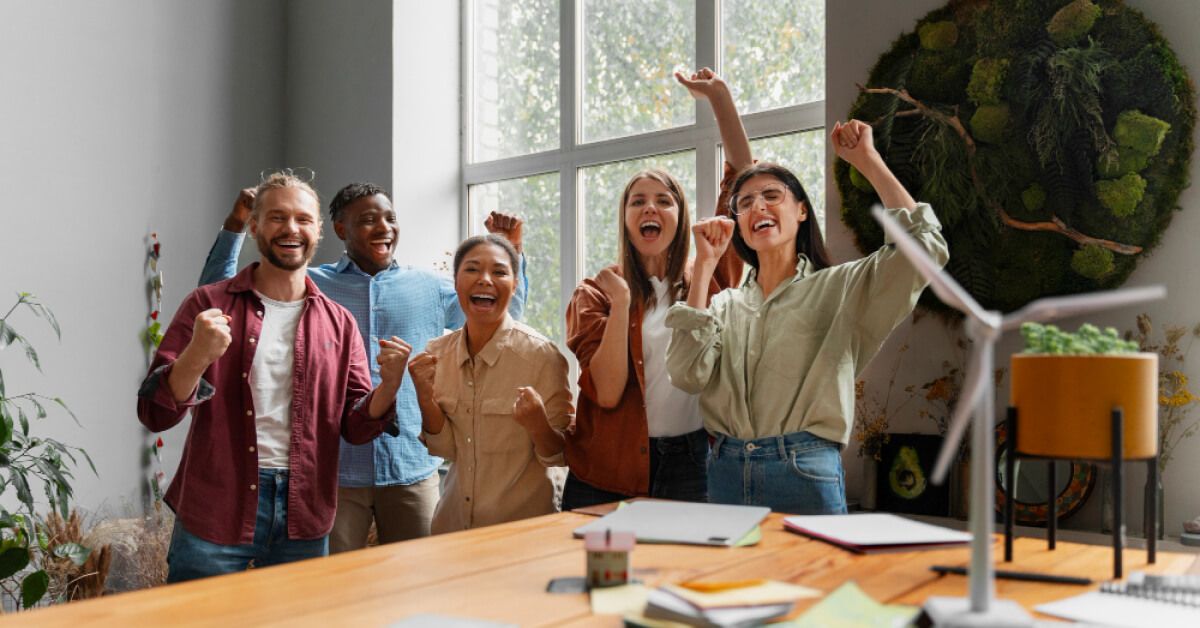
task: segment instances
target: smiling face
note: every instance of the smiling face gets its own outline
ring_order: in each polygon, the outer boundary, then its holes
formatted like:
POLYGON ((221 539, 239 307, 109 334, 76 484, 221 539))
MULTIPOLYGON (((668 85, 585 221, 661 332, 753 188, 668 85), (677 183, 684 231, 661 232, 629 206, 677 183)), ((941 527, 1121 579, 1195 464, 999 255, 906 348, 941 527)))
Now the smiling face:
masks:
POLYGON ((293 271, 304 268, 314 255, 321 233, 318 200, 303 189, 292 187, 267 189, 261 193, 250 221, 250 230, 265 261, 282 270, 293 271))
POLYGON ((469 321, 484 324, 497 323, 503 319, 516 286, 516 282, 511 256, 501 246, 485 241, 475 246, 464 254, 455 274, 455 286, 459 303, 469 321))
POLYGON ((747 179, 736 192, 737 199, 749 199, 738 204, 737 220, 740 233, 747 246, 757 252, 761 252, 783 247, 790 251, 794 250, 800 223, 807 220, 808 212, 804 203, 798 201, 782 181, 771 175, 759 174, 747 179))
POLYGON ((653 178, 641 177, 634 181, 628 188, 622 210, 625 236, 642 259, 663 256, 673 243, 679 228, 680 203, 665 184, 653 178))
POLYGON ((391 203, 383 193, 358 198, 341 209, 334 227, 337 236, 344 241, 348 256, 364 272, 373 275, 387 268, 391 265, 398 237, 397 217, 391 203))

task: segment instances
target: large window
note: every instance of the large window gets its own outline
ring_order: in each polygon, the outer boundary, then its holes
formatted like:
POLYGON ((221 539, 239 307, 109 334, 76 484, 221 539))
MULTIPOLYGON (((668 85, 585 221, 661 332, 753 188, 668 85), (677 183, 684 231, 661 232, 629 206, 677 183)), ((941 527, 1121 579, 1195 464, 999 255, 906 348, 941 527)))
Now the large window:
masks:
POLYGON ((721 172, 721 139, 710 112, 701 108, 673 78, 673 72, 711 66, 730 83, 757 159, 780 162, 798 174, 810 195, 819 223, 824 216, 824 0, 464 0, 464 210, 469 233, 481 232, 483 218, 493 209, 519 213, 526 219, 525 239, 530 282, 526 322, 561 343, 564 331, 563 312, 577 282, 616 260, 619 197, 631 174, 648 167, 664 167, 682 182, 693 218, 712 216, 721 172))

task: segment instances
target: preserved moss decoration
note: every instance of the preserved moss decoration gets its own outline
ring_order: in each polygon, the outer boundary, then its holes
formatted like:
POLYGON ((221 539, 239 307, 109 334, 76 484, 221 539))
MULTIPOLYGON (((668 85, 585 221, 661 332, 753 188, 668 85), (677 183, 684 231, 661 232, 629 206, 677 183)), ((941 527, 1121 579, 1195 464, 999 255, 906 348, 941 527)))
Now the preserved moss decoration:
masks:
MULTIPOLYGON (((1187 185, 1196 113, 1192 82, 1156 26, 1119 0, 954 0, 919 20, 915 31, 902 35, 877 62, 848 116, 872 123, 878 150, 904 184, 937 212, 952 252, 947 270, 986 307, 1009 312, 1038 297, 1118 287, 1129 277, 1138 259, 1157 244, 1176 210, 1180 193, 1187 185)), ((878 249, 884 238, 869 210, 879 200, 840 159, 833 168, 843 202, 842 217, 864 252, 878 249)), ((946 312, 929 294, 924 303, 946 312)))
POLYGON ((1102 14, 1101 9, 1089 0, 1074 0, 1055 13, 1047 26, 1047 31, 1050 37, 1057 45, 1066 47, 1076 43, 1091 30, 1096 21, 1102 14))

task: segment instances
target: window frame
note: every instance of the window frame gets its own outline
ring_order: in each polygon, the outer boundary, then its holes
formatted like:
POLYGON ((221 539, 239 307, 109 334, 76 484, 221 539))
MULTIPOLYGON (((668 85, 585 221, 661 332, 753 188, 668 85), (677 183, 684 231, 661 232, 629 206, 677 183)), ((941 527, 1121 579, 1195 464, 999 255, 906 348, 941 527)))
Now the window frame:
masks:
MULTIPOLYGON (((585 262, 581 179, 582 168, 686 150, 696 150, 696 199, 697 219, 711 216, 717 199, 722 167, 720 133, 707 102, 697 101, 695 121, 689 125, 592 142, 582 142, 582 45, 584 0, 559 0, 560 23, 559 36, 559 148, 540 152, 473 163, 472 113, 474 109, 473 76, 474 0, 461 0, 461 161, 459 222, 461 239, 469 236, 473 222, 469 191, 471 186, 558 172, 560 188, 560 302, 563 313, 582 275, 585 262)), ((825 100, 741 115, 746 132, 751 140, 824 128, 825 124, 825 100)), ((721 0, 696 0, 696 67, 711 67, 721 73, 721 0)))

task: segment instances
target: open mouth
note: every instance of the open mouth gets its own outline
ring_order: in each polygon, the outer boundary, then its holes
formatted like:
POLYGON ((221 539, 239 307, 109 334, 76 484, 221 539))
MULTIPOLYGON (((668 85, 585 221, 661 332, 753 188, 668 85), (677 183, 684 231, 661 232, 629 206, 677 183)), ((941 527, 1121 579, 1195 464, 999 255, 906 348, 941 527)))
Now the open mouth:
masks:
POLYGON ((662 232, 662 224, 656 220, 651 219, 643 222, 639 226, 639 232, 644 239, 652 240, 658 238, 662 232))
POLYGON ((386 255, 390 253, 393 242, 392 238, 383 238, 369 241, 370 248, 373 253, 377 255, 386 255))
POLYGON ((304 244, 302 240, 296 239, 279 239, 274 241, 275 246, 286 251, 298 252, 302 252, 304 248, 304 244))
POLYGON ((777 226, 777 222, 773 219, 763 218, 754 223, 752 230, 755 233, 759 233, 775 227, 777 226))
POLYGON ((477 309, 486 311, 494 308, 497 302, 497 298, 495 295, 484 293, 477 293, 470 295, 469 300, 472 306, 477 309))

